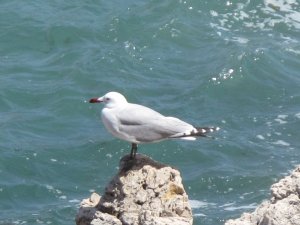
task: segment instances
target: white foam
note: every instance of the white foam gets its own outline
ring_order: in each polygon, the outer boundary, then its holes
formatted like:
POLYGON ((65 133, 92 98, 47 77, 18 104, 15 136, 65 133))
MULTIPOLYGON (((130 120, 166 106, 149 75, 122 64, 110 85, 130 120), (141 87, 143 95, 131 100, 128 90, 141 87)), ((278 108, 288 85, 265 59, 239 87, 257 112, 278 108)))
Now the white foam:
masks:
POLYGON ((265 140, 265 137, 262 135, 257 135, 256 137, 261 140, 265 140))
POLYGON ((245 18, 249 18, 250 17, 246 12, 242 11, 240 11, 240 19, 244 20, 245 18))
MULTIPOLYGON (((209 24, 215 29, 217 34, 220 36, 221 32, 219 31, 226 31, 222 34, 230 41, 236 41, 242 44, 247 44, 249 40, 245 38, 237 37, 232 36, 234 30, 247 29, 255 32, 260 31, 269 31, 279 24, 283 24, 290 29, 297 28, 295 29, 300 29, 300 17, 299 0, 264 0, 262 4, 258 4, 254 9, 248 11, 249 0, 244 3, 238 3, 232 4, 231 0, 226 2, 226 6, 229 6, 233 9, 224 13, 211 10, 210 13, 213 22, 209 24)), ((289 51, 294 51, 294 48, 288 48, 289 51)), ((299 54, 299 51, 295 50, 295 54, 299 54)), ((282 39, 284 40, 284 36, 282 35, 282 39)), ((298 40, 295 41, 298 43, 298 40)))
POLYGON ((202 201, 196 200, 189 200, 189 201, 191 208, 195 209, 198 208, 207 208, 209 206, 213 206, 217 204, 213 203, 210 203, 202 201))
POLYGON ((240 206, 233 206, 233 204, 223 208, 225 209, 223 210, 228 211, 234 211, 242 209, 245 210, 251 209, 255 209, 257 205, 255 204, 257 203, 252 203, 252 204, 240 206))
POLYGON ((135 50, 136 48, 131 42, 127 41, 125 41, 124 44, 125 49, 130 49, 135 50))
POLYGON ((71 203, 80 203, 81 201, 77 199, 72 199, 68 201, 71 203))
POLYGON ((201 213, 197 213, 192 215, 195 217, 206 217, 206 215, 201 213))
POLYGON ((266 125, 270 127, 272 126, 272 122, 268 121, 267 123, 266 121, 266 125))
POLYGON ((276 145, 286 146, 290 146, 290 143, 286 142, 282 140, 278 140, 272 143, 276 145))
POLYGON ((222 69, 224 70, 219 74, 219 78, 225 80, 229 78, 233 78, 234 69, 231 68, 227 70, 226 69, 222 69))
POLYGON ((298 113, 296 113, 295 116, 296 117, 299 119, 300 119, 300 112, 298 113))
POLYGON ((108 153, 106 155, 107 158, 112 158, 114 156, 112 154, 108 153))
POLYGON ((221 208, 222 208, 234 205, 236 203, 234 202, 230 203, 226 203, 223 205, 218 206, 221 208))
POLYGON ((281 124, 286 124, 288 122, 284 120, 280 119, 282 118, 277 118, 273 120, 275 120, 275 121, 281 124))
POLYGON ((13 224, 27 224, 27 221, 17 220, 16 220, 11 223, 13 224))
POLYGON ((226 2, 226 6, 231 6, 232 4, 232 2, 228 1, 226 2))
POLYGON ((46 185, 46 188, 49 190, 54 190, 54 187, 50 185, 46 185))
POLYGON ((233 69, 229 69, 228 72, 230 74, 231 74, 235 71, 233 69))
POLYGON ((297 55, 300 55, 300 50, 296 50, 292 48, 286 48, 286 51, 293 53, 297 55))
POLYGON ((241 44, 247 44, 249 41, 249 39, 242 37, 233 37, 233 41, 235 41, 241 44))
POLYGON ((277 118, 281 119, 285 119, 289 116, 287 115, 278 115, 277 118))
POLYGON ((300 13, 297 8, 299 7, 299 5, 296 0, 264 0, 265 7, 261 10, 266 13, 273 16, 278 14, 279 18, 278 16, 279 19, 273 19, 269 22, 273 21, 273 26, 278 23, 285 23, 287 26, 292 27, 299 29, 300 27, 300 13))
POLYGON ((216 17, 218 16, 218 13, 215 11, 214 10, 210 10, 210 12, 211 16, 216 17))

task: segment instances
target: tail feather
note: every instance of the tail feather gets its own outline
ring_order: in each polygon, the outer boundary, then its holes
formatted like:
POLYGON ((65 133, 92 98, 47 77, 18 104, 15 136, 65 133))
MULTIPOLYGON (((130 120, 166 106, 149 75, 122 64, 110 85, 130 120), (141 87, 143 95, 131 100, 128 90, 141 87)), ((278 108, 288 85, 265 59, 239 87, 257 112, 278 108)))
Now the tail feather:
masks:
POLYGON ((207 134, 210 133, 217 131, 221 128, 218 127, 196 127, 196 132, 192 132, 190 136, 198 136, 207 137, 207 134))
POLYGON ((189 140, 195 140, 197 136, 198 137, 211 137, 206 134, 211 133, 217 131, 221 128, 218 127, 196 127, 196 128, 189 132, 187 132, 171 136, 171 138, 179 138, 189 140))

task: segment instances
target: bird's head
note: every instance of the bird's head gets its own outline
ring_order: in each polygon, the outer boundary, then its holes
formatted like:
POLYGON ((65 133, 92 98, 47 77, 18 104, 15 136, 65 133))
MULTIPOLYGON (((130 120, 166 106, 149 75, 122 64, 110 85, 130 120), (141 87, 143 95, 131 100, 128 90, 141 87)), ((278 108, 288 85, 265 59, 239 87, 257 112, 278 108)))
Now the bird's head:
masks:
POLYGON ((117 92, 110 92, 101 97, 96 98, 92 98, 88 101, 91 103, 99 103, 103 102, 107 108, 111 108, 122 105, 126 103, 127 103, 127 101, 125 97, 121 94, 117 92))

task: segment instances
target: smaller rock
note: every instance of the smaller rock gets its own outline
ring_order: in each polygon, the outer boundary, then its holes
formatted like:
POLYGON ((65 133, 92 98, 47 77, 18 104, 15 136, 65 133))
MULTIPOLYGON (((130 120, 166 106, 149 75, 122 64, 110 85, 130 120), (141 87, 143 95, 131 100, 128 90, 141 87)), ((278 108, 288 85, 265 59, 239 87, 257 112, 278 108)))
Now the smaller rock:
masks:
POLYGON ((259 205, 253 213, 245 213, 239 218, 234 220, 230 220, 226 221, 225 225, 300 225, 300 165, 292 173, 290 176, 287 176, 271 186, 271 192, 272 196, 270 201, 265 201, 259 205))
POLYGON ((81 202, 80 206, 81 204, 81 207, 95 207, 99 204, 101 197, 96 193, 92 193, 90 197, 90 198, 85 199, 81 202))
POLYGON ((100 212, 101 211, 97 211, 95 214, 95 216, 96 218, 92 220, 90 224, 93 225, 122 225, 121 221, 115 217, 109 214, 100 212))

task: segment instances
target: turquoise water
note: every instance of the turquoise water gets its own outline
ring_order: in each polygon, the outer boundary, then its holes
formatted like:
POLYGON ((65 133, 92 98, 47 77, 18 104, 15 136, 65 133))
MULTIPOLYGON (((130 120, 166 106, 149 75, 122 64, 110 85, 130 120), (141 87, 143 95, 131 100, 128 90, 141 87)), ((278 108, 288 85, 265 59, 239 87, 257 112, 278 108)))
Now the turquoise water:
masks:
POLYGON ((300 73, 300 3, 295 0, 235 1, 173 1, 69 1, 32 1, 2 0, 0 4, 0 159, 0 224, 73 224, 80 201, 94 191, 102 193, 105 186, 116 172, 120 157, 129 152, 129 144, 114 138, 108 134, 100 120, 101 105, 90 105, 85 101, 92 97, 100 96, 111 90, 122 92, 129 101, 149 106, 167 115, 176 116, 196 125, 216 125, 222 127, 215 140, 204 139, 193 142, 183 141, 168 141, 140 146, 138 151, 179 169, 193 207, 194 224, 216 225, 223 224, 226 219, 237 217, 244 211, 251 211, 264 199, 269 198, 269 186, 300 163, 300 73))

